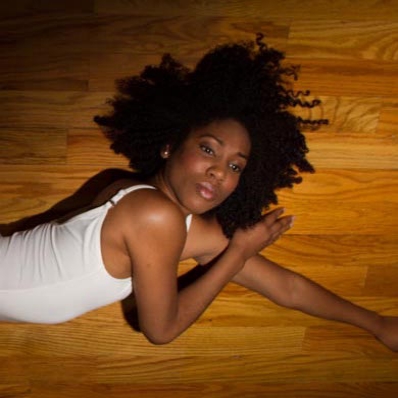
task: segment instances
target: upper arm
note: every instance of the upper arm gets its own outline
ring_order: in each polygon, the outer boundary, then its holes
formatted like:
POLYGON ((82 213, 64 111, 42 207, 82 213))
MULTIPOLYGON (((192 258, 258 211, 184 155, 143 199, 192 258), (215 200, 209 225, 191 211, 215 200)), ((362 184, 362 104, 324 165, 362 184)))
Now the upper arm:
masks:
POLYGON ((186 238, 185 220, 181 212, 173 203, 159 196, 157 192, 146 192, 138 203, 131 204, 137 207, 134 212, 135 216, 129 228, 126 229, 124 236, 125 243, 132 263, 133 287, 136 300, 141 330, 146 334, 149 339, 155 339, 158 333, 163 333, 173 320, 177 313, 178 302, 177 297, 177 269, 186 238))

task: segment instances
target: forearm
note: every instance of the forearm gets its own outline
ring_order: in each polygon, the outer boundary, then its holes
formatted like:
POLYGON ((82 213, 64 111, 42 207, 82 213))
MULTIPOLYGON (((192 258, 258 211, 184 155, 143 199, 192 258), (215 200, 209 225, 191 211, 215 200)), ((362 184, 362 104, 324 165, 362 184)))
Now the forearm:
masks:
MULTIPOLYGON (((176 300, 172 297, 164 313, 168 314, 164 322, 160 322, 167 328, 167 340, 174 338, 193 323, 209 305, 228 282, 230 282, 252 257, 275 240, 284 232, 292 226, 292 217, 281 217, 284 209, 275 209, 250 228, 244 229, 237 229, 229 242, 225 243, 225 238, 218 223, 210 225, 209 229, 216 241, 220 243, 218 248, 226 248, 212 264, 207 272, 186 288, 180 291, 176 300)), ((212 254, 221 253, 217 250, 212 254)))
POLYGON ((180 321, 183 321, 182 326, 185 329, 196 320, 211 303, 221 291, 233 278, 236 274, 243 266, 245 262, 241 257, 232 251, 227 251, 198 278, 192 283, 179 291, 179 315, 180 321))
POLYGON ((225 286, 229 283, 239 270, 243 267, 245 260, 240 254, 233 249, 227 249, 211 267, 193 282, 179 290, 175 299, 175 304, 164 311, 148 321, 148 312, 139 312, 140 324, 141 329, 148 339, 155 344, 165 344, 175 339, 195 322, 225 286))
POLYGON ((358 306, 338 296, 312 281, 303 276, 283 268, 267 259, 260 256, 256 256, 248 261, 242 271, 235 276, 234 281, 263 295, 278 304, 290 308, 295 309, 310 315, 322 318, 351 324, 366 330, 376 335, 379 333, 381 319, 378 314, 358 306))

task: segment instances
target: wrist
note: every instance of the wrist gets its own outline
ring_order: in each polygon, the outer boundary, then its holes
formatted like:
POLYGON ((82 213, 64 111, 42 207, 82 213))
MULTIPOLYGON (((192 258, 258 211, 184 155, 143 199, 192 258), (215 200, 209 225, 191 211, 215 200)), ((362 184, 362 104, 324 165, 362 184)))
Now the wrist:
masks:
POLYGON ((232 262, 241 265, 241 269, 250 256, 247 255, 244 248, 238 245, 229 245, 224 253, 224 255, 228 256, 232 262))

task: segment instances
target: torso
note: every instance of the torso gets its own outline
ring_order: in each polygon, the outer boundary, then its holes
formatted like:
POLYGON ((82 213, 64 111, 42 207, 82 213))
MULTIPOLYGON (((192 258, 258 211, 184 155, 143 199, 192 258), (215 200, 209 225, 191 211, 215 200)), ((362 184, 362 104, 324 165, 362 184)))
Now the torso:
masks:
MULTIPOLYGON (((116 278, 122 279, 132 276, 132 268, 131 259, 128 253, 125 243, 125 227, 134 222, 134 214, 131 214, 127 211, 128 207, 125 202, 124 206, 117 206, 109 210, 105 218, 101 232, 101 249, 104 264, 109 274, 116 278)), ((187 236, 186 242, 180 258, 181 261, 189 258, 193 258, 200 263, 204 264, 208 262, 221 252, 226 246, 228 242, 223 234, 219 225, 216 220, 202 217, 194 214, 187 236)), ((93 202, 93 206, 98 206, 110 199, 118 190, 129 187, 138 183, 130 180, 119 180, 109 186, 101 192, 93 202)), ((126 195, 124 202, 135 200, 133 196, 126 195)))

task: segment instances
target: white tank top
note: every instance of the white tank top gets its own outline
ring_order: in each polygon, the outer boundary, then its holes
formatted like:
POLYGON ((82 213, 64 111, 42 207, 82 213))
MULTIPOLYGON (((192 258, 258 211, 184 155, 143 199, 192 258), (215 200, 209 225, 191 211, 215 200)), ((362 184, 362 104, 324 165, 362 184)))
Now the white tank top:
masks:
MULTIPOLYGON (((40 225, 31 230, 16 233, 9 237, 0 237, 0 320, 40 323, 59 323, 67 321, 87 312, 123 299, 132 293, 132 278, 119 279, 112 277, 107 271, 102 260, 101 245, 101 228, 108 210, 127 194, 139 189, 156 189, 151 185, 136 185, 120 191, 102 206, 97 207, 75 216, 63 223, 52 222, 40 225)), ((187 216, 187 229, 189 228, 191 216, 187 216)))

